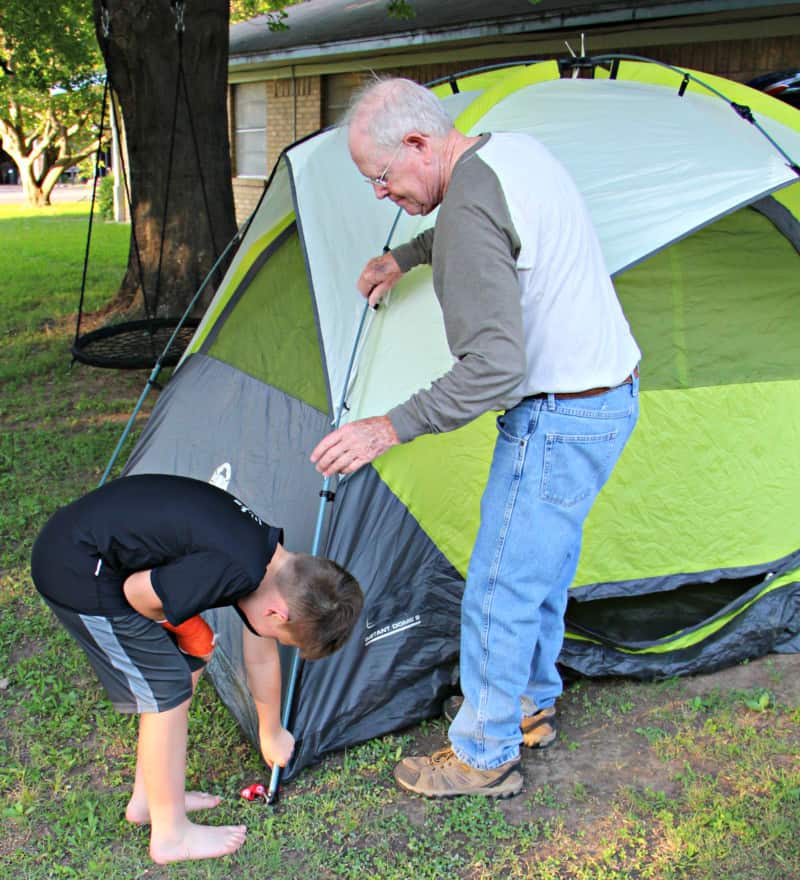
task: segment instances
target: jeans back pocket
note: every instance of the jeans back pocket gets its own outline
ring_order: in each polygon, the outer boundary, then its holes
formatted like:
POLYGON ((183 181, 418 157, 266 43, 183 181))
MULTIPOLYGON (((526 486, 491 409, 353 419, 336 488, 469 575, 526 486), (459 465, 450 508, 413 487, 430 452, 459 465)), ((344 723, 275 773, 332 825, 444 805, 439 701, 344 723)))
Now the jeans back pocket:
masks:
POLYGON ((543 467, 540 491, 540 497, 544 500, 565 507, 572 507, 589 498, 593 498, 600 490, 610 474, 617 457, 619 430, 600 434, 573 435, 548 433, 545 438, 543 467))

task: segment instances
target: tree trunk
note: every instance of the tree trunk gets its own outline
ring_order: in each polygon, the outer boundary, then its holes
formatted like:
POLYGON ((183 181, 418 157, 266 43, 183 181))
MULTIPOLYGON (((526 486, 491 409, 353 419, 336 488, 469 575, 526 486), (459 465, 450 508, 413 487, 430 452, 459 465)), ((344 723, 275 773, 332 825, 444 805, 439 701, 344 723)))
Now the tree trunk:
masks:
POLYGON ((14 162, 18 170, 20 181, 28 204, 33 207, 45 207, 50 205, 50 194, 52 190, 52 186, 46 189, 42 187, 42 182, 35 172, 35 166, 38 157, 44 163, 44 156, 40 157, 38 151, 33 147, 26 148, 24 136, 19 130, 6 124, 0 132, 3 137, 4 149, 14 162))
POLYGON ((45 174, 40 177, 40 188, 45 201, 44 202, 45 205, 50 205, 51 201, 50 197, 53 189, 60 179, 66 168, 64 164, 60 162, 50 167, 45 174))
MULTIPOLYGON (((182 35, 182 61, 185 78, 185 91, 178 78, 180 48, 175 15, 168 0, 94 0, 95 18, 101 49, 105 44, 100 19, 103 4, 109 10, 110 30, 107 59, 110 81, 121 105, 128 158, 127 176, 133 211, 132 237, 127 272, 113 305, 133 309, 144 316, 180 316, 219 255, 236 231, 227 122, 228 0, 198 0, 185 4, 185 29, 182 35)), ((200 312, 213 294, 213 285, 208 286, 200 312)))
POLYGON ((45 207, 51 205, 50 196, 52 186, 45 192, 34 171, 34 160, 23 156, 12 156, 17 166, 21 182, 27 203, 33 207, 45 207))

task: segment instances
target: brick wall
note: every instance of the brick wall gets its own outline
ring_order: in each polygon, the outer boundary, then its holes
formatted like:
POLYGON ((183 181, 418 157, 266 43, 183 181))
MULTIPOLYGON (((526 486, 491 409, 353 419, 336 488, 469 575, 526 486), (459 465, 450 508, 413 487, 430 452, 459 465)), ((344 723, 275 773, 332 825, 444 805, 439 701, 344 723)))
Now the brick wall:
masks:
POLYGON ((234 177, 233 183, 236 223, 239 228, 250 215, 257 205, 265 186, 266 181, 252 178, 238 178, 234 177))
MULTIPOLYGON (((266 177, 268 177, 282 150, 290 144, 306 135, 317 131, 321 126, 321 81, 319 75, 292 79, 268 80, 265 84, 267 99, 267 162, 266 177)), ((260 197, 265 181, 235 177, 233 183, 236 218, 239 225, 249 216, 260 197)), ((235 140, 231 137, 232 146, 235 140)))
POLYGON ((267 101, 267 124, 268 164, 271 169, 283 148, 306 135, 316 131, 320 128, 321 110, 320 76, 310 76, 291 79, 274 80, 268 84, 267 101))
POLYGON ((716 74, 739 82, 743 82, 763 73, 800 66, 800 34, 787 36, 711 42, 668 46, 647 46, 630 52, 679 66, 716 74))

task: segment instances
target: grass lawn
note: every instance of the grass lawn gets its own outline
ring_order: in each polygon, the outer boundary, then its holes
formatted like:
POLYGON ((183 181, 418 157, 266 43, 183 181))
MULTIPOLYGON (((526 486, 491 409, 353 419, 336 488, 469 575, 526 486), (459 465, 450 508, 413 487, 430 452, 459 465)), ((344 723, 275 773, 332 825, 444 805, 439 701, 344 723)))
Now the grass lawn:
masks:
MULTIPOLYGON (((495 803, 475 798, 435 803, 403 795, 393 785, 391 771, 399 756, 444 746, 447 727, 438 719, 332 756, 285 787, 277 808, 244 802, 237 795, 243 784, 268 780, 268 773, 208 684, 202 680, 190 718, 189 786, 222 794, 224 801, 209 820, 216 824, 247 823, 249 830, 246 846, 226 859, 158 867, 147 858, 147 829, 128 825, 122 817, 134 770, 135 719, 111 711, 79 650, 61 630, 33 590, 27 569, 31 546, 39 528, 56 507, 95 487, 146 379, 146 372, 122 373, 69 365, 86 230, 86 206, 63 204, 42 212, 0 205, 0 389, 0 813, 0 877, 28 880, 62 877, 126 880, 133 878, 370 878, 392 880, 521 878, 583 880, 792 880, 800 877, 800 656, 772 656, 708 676, 649 684, 621 681, 571 682, 560 703, 561 734, 554 748, 524 755, 525 790, 516 799, 495 803)), ((87 308, 99 308, 117 288, 127 256, 127 228, 101 223, 95 229, 87 308)))

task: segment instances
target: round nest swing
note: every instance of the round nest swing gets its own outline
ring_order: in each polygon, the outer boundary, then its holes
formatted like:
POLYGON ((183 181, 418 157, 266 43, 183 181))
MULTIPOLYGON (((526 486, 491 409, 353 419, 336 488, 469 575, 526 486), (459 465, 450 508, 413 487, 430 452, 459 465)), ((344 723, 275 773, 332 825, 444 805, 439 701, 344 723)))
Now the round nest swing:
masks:
POLYGON ((152 367, 157 361, 164 367, 173 367, 178 364, 199 323, 197 318, 185 318, 167 352, 166 347, 180 321, 176 318, 156 318, 148 320, 134 320, 106 326, 77 337, 70 348, 74 359, 90 366, 121 369, 143 369, 152 367))

